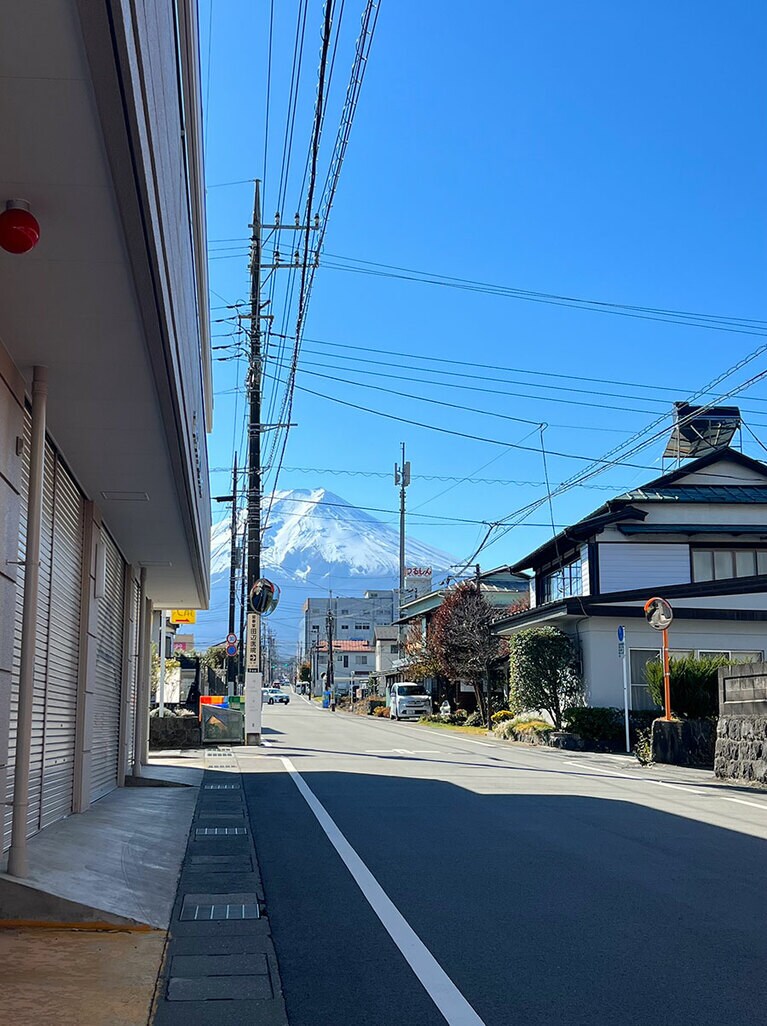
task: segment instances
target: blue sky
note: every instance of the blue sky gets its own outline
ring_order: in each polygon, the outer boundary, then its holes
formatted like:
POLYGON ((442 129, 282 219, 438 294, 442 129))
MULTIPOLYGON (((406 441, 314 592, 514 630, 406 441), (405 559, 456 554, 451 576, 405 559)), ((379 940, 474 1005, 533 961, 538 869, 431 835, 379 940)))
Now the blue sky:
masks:
MULTIPOLYGON (((327 264, 337 255, 556 295, 745 318, 765 318, 767 35, 767 7, 756 0, 727 5, 711 0, 629 3, 487 1, 468 10, 453 0, 383 0, 373 50, 326 238, 327 264)), ((546 422, 546 450, 597 458, 753 349, 761 340, 750 333, 716 331, 320 267, 312 296, 297 383, 306 388, 419 422, 539 449, 535 423, 546 422), (487 411, 495 416, 435 406, 373 390, 372 385, 487 411), (466 366, 412 361, 372 349, 459 361, 466 366), (594 377, 633 384, 595 383, 594 377)), ((356 411, 298 391, 284 467, 360 471, 381 477, 282 470, 279 487, 326 487, 358 505, 397 509, 391 469, 405 440, 413 471, 409 533, 464 559, 492 522, 545 494, 542 454, 453 437, 356 411), (489 484, 423 480, 423 475, 499 479, 533 484, 489 484)), ((266 173, 263 163, 269 3, 240 0, 201 0, 203 91, 207 104, 207 175, 212 307, 247 299, 247 260, 244 247, 252 206, 252 186, 221 184, 265 176, 265 216, 275 210, 298 0, 276 0, 266 173)), ((307 34, 284 218, 297 208, 311 124, 319 52, 322 0, 308 0, 307 34)), ((660 442, 630 461, 649 468, 616 467, 553 501, 556 523, 569 524, 619 490, 660 473, 660 442)), ((211 468, 230 467, 233 446, 240 444, 243 398, 230 392, 241 381, 243 366, 216 363, 216 426, 210 441, 211 468)), ((363 0, 346 0, 324 139, 327 161, 350 66, 363 0)), ((481 556, 485 567, 524 555, 552 533, 544 506, 481 556)), ((767 442, 767 388, 760 383, 739 400, 753 429, 767 442)), ((585 465, 583 461, 548 455, 549 480, 560 483, 585 465)), ((767 367, 762 357, 727 382, 730 386, 767 367)), ((765 452, 744 433, 744 451, 755 456, 765 452)), ((214 492, 226 491, 226 473, 215 473, 214 492)), ((231 332, 228 323, 213 323, 218 336, 231 332)), ((280 280, 273 307, 282 309, 280 280)), ((215 321, 231 312, 214 308, 215 321)))

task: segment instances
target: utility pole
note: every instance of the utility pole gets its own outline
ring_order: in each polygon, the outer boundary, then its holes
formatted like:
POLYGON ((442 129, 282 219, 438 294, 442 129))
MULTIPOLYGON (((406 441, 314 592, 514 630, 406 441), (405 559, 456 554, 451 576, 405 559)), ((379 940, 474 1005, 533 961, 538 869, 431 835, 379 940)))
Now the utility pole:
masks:
POLYGON ((240 608, 239 631, 239 658, 238 665, 239 693, 243 694, 246 636, 245 632, 246 618, 246 541, 245 533, 243 531, 240 558, 240 608))
MULTIPOLYGON (((483 670, 485 699, 486 709, 485 708, 487 730, 490 732, 492 727, 491 714, 490 687, 490 677, 486 667, 483 670)), ((477 595, 481 600, 480 564, 475 564, 475 582, 477 595)))
POLYGON ((249 445, 247 527, 247 594, 260 577, 261 533, 261 380, 262 376, 261 329, 261 300, 262 228, 260 182, 256 180, 255 184, 251 246, 251 286, 250 303, 251 313, 249 387, 250 392, 249 411, 249 445))
MULTIPOLYGON (((399 539, 399 572, 397 620, 400 618, 405 588, 405 551, 406 529, 405 521, 406 505, 406 490, 410 483, 411 472, 409 463, 405 458, 405 443, 401 442, 401 465, 395 464, 394 473, 394 484, 400 486, 400 516, 399 539)), ((402 659, 403 649, 403 630, 401 625, 398 629, 398 658, 402 659)))
POLYGON ((395 465, 394 478, 394 484, 400 486, 400 522, 399 545, 399 601, 401 606, 405 588, 405 523, 406 501, 406 489, 409 485, 411 473, 410 464, 405 458, 405 445, 404 441, 401 445, 401 465, 395 465))
POLYGON ((329 601, 326 619, 326 624, 328 648, 328 661, 326 681, 326 686, 330 693, 331 710, 335 710, 334 658, 333 647, 333 637, 334 619, 332 609, 332 594, 329 601))
MULTIPOLYGON (((232 637, 235 633, 236 579, 238 559, 237 546, 237 487, 238 483, 237 470, 237 453, 234 454, 232 485, 232 510, 230 536, 231 535, 230 577, 229 606, 228 634, 232 637)), ((234 695, 236 688, 238 655, 227 657, 227 690, 229 695, 234 695)))
MULTIPOLYGON (((247 594, 261 575, 261 435, 263 431, 294 426, 290 424, 263 424, 261 420, 262 346, 261 321, 271 316, 262 313, 261 292, 262 283, 261 272, 266 269, 272 274, 281 269, 300 268, 302 264, 298 247, 293 253, 290 261, 283 260, 276 240, 272 262, 264 263, 262 249, 264 228, 277 240, 282 231, 291 231, 306 234, 308 240, 310 234, 319 230, 319 215, 315 214, 306 224, 301 223, 300 215, 296 212, 293 224, 282 224, 280 212, 275 212, 274 224, 262 224, 261 183, 257 178, 255 182, 251 241, 250 290, 250 364, 249 387, 250 392, 249 423, 248 513, 247 522, 247 594)), ((318 250, 312 253, 313 265, 318 266, 319 254, 318 250)))

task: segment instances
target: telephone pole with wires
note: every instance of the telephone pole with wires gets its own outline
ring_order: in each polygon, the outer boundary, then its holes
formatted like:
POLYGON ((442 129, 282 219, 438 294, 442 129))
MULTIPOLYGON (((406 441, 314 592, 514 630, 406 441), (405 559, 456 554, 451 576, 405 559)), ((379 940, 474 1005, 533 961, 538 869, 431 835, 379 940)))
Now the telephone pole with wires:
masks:
POLYGON ((401 445, 401 465, 395 464, 394 475, 394 484, 400 486, 400 512, 399 535, 399 607, 402 607, 405 588, 405 554, 406 532, 405 527, 406 519, 406 490, 410 483, 411 475, 410 462, 405 460, 405 445, 404 441, 401 445))
MULTIPOLYGON (((248 388, 250 397, 248 431, 249 447, 247 522, 247 561, 246 584, 248 594, 261 575, 261 542, 262 530, 261 519, 262 485, 261 438, 264 431, 294 426, 286 423, 263 424, 261 418, 263 357, 262 348, 262 321, 272 316, 263 312, 269 301, 261 303, 262 273, 263 269, 270 272, 266 279, 279 270, 300 268, 303 264, 297 247, 289 260, 284 260, 276 243, 271 262, 263 262, 263 231, 268 231, 271 236, 283 231, 306 233, 307 237, 318 230, 319 220, 317 214, 311 223, 303 224, 297 213, 292 224, 282 224, 280 212, 275 213, 274 224, 262 224, 261 181, 255 181, 251 246, 250 279, 250 359, 248 388)), ((319 257, 316 252, 313 257, 315 261, 319 257)))

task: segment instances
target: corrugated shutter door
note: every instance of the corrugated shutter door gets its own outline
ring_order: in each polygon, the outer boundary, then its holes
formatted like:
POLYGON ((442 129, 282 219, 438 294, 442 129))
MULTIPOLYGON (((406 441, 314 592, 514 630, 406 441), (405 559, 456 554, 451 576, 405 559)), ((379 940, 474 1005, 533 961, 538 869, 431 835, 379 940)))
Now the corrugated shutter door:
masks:
POLYGON ((117 548, 104 530, 100 537, 105 549, 105 595, 99 600, 98 617, 98 630, 93 703, 94 711, 91 757, 90 797, 93 802, 116 787, 118 770, 124 603, 124 563, 117 548))
POLYGON ((55 470, 53 533, 53 556, 51 569, 49 641, 44 732, 41 828, 71 813, 73 796, 78 687, 83 547, 83 498, 74 482, 59 460, 55 470))
POLYGON ((40 828, 43 762, 44 732, 47 698, 47 676, 49 657, 49 640, 54 494, 55 456, 50 446, 46 444, 45 452, 42 513, 36 651, 34 674, 34 694, 30 768, 29 803, 27 816, 28 834, 33 834, 40 828))
POLYGON ((3 831, 3 851, 9 847, 11 833, 17 723, 19 678, 23 609, 24 581, 24 561, 26 553, 26 534, 31 438, 31 417, 26 410, 24 425, 24 449, 21 462, 21 482, 20 509, 17 578, 11 686, 11 701, 9 727, 8 762, 3 831))
POLYGON ((131 611, 131 639, 129 652, 130 656, 129 681, 129 695, 126 730, 127 734, 126 756, 127 760, 126 773, 132 773, 135 750, 135 733, 139 656, 138 650, 139 636, 139 627, 141 604, 141 593, 139 581, 133 579, 131 583, 132 592, 131 611))

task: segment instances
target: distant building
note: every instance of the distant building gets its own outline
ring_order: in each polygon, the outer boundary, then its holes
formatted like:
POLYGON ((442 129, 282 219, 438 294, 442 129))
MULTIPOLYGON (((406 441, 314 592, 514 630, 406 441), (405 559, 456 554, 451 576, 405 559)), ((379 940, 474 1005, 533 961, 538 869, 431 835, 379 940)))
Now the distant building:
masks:
POLYGON ((173 646, 173 652, 193 652, 195 649, 195 639, 194 634, 188 633, 177 633, 173 639, 172 648, 173 646))
POLYGON ((304 656, 308 658, 314 644, 327 640, 327 610, 332 609, 334 621, 334 637, 338 642, 351 641, 364 641, 373 649, 374 627, 391 625, 395 617, 397 592, 390 590, 365 591, 363 597, 308 598, 304 604, 301 631, 304 656))
MULTIPOLYGON (((375 668, 375 648, 367 641, 359 640, 333 642, 333 675, 336 694, 348 694, 353 683, 366 684, 371 673, 375 668)), ((328 661, 328 641, 321 641, 312 654, 314 693, 318 694, 322 690, 320 682, 327 681, 328 661)))

